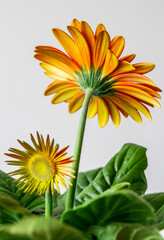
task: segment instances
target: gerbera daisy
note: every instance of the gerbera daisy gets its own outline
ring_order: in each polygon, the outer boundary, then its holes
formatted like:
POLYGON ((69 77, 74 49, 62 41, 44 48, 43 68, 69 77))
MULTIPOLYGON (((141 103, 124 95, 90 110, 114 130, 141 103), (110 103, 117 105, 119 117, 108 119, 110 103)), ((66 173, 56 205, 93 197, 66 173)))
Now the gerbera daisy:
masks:
POLYGON ((104 127, 107 123, 110 116, 115 126, 119 126, 120 122, 120 114, 126 117, 130 116, 137 122, 141 123, 142 119, 140 113, 144 114, 150 121, 152 118, 149 111, 145 105, 161 107, 156 98, 160 98, 160 94, 156 93, 161 91, 152 80, 142 74, 144 74, 151 71, 155 66, 153 63, 141 63, 131 64, 131 61, 135 58, 135 54, 131 54, 120 58, 124 48, 125 42, 124 38, 121 36, 117 36, 111 39, 103 24, 98 24, 95 33, 94 33, 89 25, 84 21, 80 22, 74 18, 71 26, 68 26, 68 31, 70 32, 71 36, 59 29, 55 28, 52 30, 54 35, 63 47, 67 54, 53 47, 47 46, 37 46, 35 52, 35 58, 41 61, 40 65, 44 69, 46 75, 54 79, 54 81, 49 85, 45 91, 45 95, 49 95, 54 94, 52 101, 53 104, 64 102, 69 102, 69 112, 73 113, 82 107, 86 93, 90 92, 88 112, 87 117, 91 118, 98 114, 98 119, 100 127, 104 127))
POLYGON ((49 194, 50 191, 53 196, 54 192, 54 183, 55 183, 58 193, 60 193, 59 187, 59 183, 66 188, 66 182, 71 184, 69 180, 65 177, 68 176, 74 178, 74 176, 68 172, 74 172, 71 166, 66 166, 74 161, 71 158, 69 155, 68 157, 66 151, 68 146, 64 148, 59 151, 59 146, 57 143, 54 147, 54 139, 50 140, 49 136, 48 134, 45 142, 42 136, 37 131, 37 137, 38 143, 34 138, 31 133, 31 138, 33 145, 32 147, 27 143, 23 141, 17 140, 23 147, 26 151, 23 151, 13 148, 8 149, 12 153, 6 153, 7 156, 14 158, 14 160, 6 161, 9 165, 14 165, 20 167, 18 170, 13 171, 8 174, 15 175, 22 175, 17 179, 13 181, 16 182, 20 181, 17 185, 24 183, 20 190, 24 188, 24 193, 28 192, 32 193, 35 191, 37 192, 35 193, 44 194, 46 190, 49 194))

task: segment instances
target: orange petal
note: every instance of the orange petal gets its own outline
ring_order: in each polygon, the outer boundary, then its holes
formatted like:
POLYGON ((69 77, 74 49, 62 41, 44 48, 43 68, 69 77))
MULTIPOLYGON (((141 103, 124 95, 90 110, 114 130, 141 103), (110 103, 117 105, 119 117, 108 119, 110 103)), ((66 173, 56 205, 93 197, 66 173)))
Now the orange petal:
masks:
POLYGON ((53 33, 57 39, 60 43, 71 58, 77 63, 79 64, 77 65, 81 65, 82 63, 80 56, 79 50, 78 49, 75 43, 71 37, 63 31, 59 29, 55 28, 51 31, 53 31, 53 33))
POLYGON ((125 61, 130 62, 134 59, 136 55, 134 54, 129 54, 131 55, 127 55, 119 59, 119 61, 125 61))
POLYGON ((147 106, 145 106, 135 99, 131 97, 121 93, 117 93, 117 98, 118 96, 121 100, 122 99, 128 103, 136 109, 140 111, 142 113, 150 120, 152 120, 152 119, 151 115, 149 111, 146 107, 147 106))
POLYGON ((69 112, 72 113, 76 112, 79 108, 80 109, 83 103, 85 95, 85 93, 81 92, 80 92, 76 94, 71 100, 69 104, 69 112))
POLYGON ((98 98, 98 118, 99 124, 101 128, 104 127, 107 123, 109 119, 109 113, 107 105, 103 99, 102 98, 98 98))
POLYGON ((107 52, 105 60, 103 65, 103 69, 102 76, 105 76, 110 74, 111 73, 117 68, 118 64, 118 60, 116 56, 108 49, 107 52))
POLYGON ((111 101, 110 102, 110 98, 105 98, 106 102, 108 107, 109 113, 111 116, 113 122, 116 127, 118 127, 120 123, 121 117, 120 119, 120 114, 117 106, 111 101))
POLYGON ((77 85, 72 83, 73 82, 67 81, 55 81, 53 82, 49 85, 45 91, 44 95, 47 96, 55 93, 59 91, 64 88, 71 87, 78 87, 77 85))
POLYGON ((112 80, 114 81, 131 82, 142 83, 147 84, 153 86, 155 86, 154 82, 145 76, 139 74, 133 73, 129 73, 125 74, 121 74, 117 76, 112 77, 111 81, 112 80))
POLYGON ((113 96, 111 96, 110 99, 117 105, 126 112, 137 122, 141 123, 142 121, 141 117, 138 111, 128 103, 123 100, 118 98, 119 97, 113 96))
POLYGON ((79 92, 77 89, 77 87, 70 87, 68 88, 62 89, 62 90, 55 94, 54 98, 53 96, 51 103, 52 101, 52 104, 55 104, 60 103, 67 100, 71 98, 77 93, 79 92))
MULTIPOLYGON (((139 99, 154 105, 158 107, 160 107, 160 105, 158 101, 148 93, 140 89, 132 87, 126 86, 116 86, 116 87, 118 91, 132 96, 139 99)), ((112 87, 115 88, 115 86, 112 87)))
POLYGON ((131 66, 133 65, 125 61, 121 61, 118 66, 116 70, 111 74, 111 77, 113 77, 120 74, 129 72, 135 69, 133 68, 135 67, 131 66))
POLYGON ((89 118, 93 118, 97 113, 98 109, 97 97, 95 97, 93 96, 89 104, 87 117, 89 118))
POLYGON ((96 70, 99 67, 101 67, 103 63, 106 56, 107 51, 109 47, 110 42, 110 38, 108 33, 105 31, 101 31, 103 32, 100 32, 96 40, 95 49, 94 48, 93 58, 93 62, 96 70))
POLYGON ((105 31, 106 31, 106 29, 104 25, 100 23, 101 24, 98 24, 96 29, 95 36, 97 37, 98 36, 100 32, 105 31))
POLYGON ((74 77, 76 76, 75 70, 76 71, 81 71, 77 64, 71 60, 71 59, 60 53, 56 52, 48 51, 44 50, 41 50, 37 51, 37 54, 35 54, 35 58, 46 63, 51 65, 65 72, 74 77))
POLYGON ((92 56, 95 44, 95 39, 94 34, 92 30, 88 24, 87 22, 83 21, 81 23, 81 31, 87 42, 90 49, 91 55, 92 56))
POLYGON ((136 63, 138 64, 133 64, 133 65, 135 69, 133 72, 143 74, 147 73, 151 71, 155 68, 155 64, 151 63, 136 63))
POLYGON ((111 42, 110 50, 115 54, 117 58, 119 58, 123 51, 125 43, 125 41, 123 37, 119 35, 120 36, 116 36, 111 42))
POLYGON ((81 31, 81 27, 80 23, 77 19, 73 19, 71 23, 71 26, 75 27, 77 30, 81 31))
POLYGON ((121 82, 117 82, 116 81, 115 86, 117 85, 118 86, 122 86, 126 87, 125 86, 137 88, 142 90, 146 92, 155 97, 160 99, 162 97, 154 90, 155 88, 155 86, 153 90, 150 85, 149 87, 147 86, 145 86, 141 84, 135 83, 129 83, 123 82, 119 81, 121 82))
POLYGON ((74 80, 74 78, 70 75, 63 71, 51 65, 44 62, 42 62, 41 61, 40 66, 47 71, 44 73, 48 76, 57 80, 64 80, 62 79, 66 80, 67 79, 74 80))
POLYGON ((83 63, 82 67, 86 66, 88 69, 89 71, 91 63, 91 58, 90 54, 89 47, 85 39, 81 33, 75 28, 70 26, 68 26, 68 29, 70 33, 74 39, 77 46, 79 50, 81 58, 83 63))

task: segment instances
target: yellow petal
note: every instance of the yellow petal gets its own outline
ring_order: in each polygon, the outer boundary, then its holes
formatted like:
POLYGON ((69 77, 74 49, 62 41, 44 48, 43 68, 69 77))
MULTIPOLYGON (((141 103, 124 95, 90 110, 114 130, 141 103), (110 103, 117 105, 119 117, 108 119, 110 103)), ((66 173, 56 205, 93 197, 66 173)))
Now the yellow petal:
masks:
POLYGON ((133 64, 133 65, 135 69, 133 72, 143 74, 147 73, 153 70, 155 66, 155 64, 151 63, 136 63, 138 64, 133 64))
POLYGON ((47 88, 45 91, 44 95, 45 93, 45 97, 46 96, 53 94, 59 91, 64 88, 71 87, 71 86, 73 87, 77 86, 75 87, 79 87, 77 85, 72 83, 73 82, 65 81, 59 81, 55 80, 57 81, 52 82, 47 88))
POLYGON ((80 71, 80 69, 75 62, 74 62, 69 58, 62 54, 57 52, 43 50, 39 50, 39 52, 38 50, 36 55, 35 53, 35 58, 46 63, 51 65, 65 72, 74 77, 76 76, 75 70, 76 71, 80 71))
POLYGON ((97 104, 98 99, 97 101, 98 98, 93 96, 89 104, 87 117, 89 118, 93 118, 97 113, 98 109, 98 102, 97 104))
POLYGON ((154 82, 150 79, 145 76, 139 74, 133 73, 128 73, 126 74, 121 74, 117 76, 112 77, 112 79, 110 80, 121 82, 119 81, 124 82, 131 82, 142 83, 147 84, 153 86, 155 86, 154 82))
POLYGON ((95 39, 94 34, 92 30, 88 24, 87 22, 83 21, 81 21, 81 31, 87 42, 90 49, 91 56, 92 56, 95 44, 95 39))
POLYGON ((96 29, 95 36, 97 37, 98 36, 100 32, 105 31, 106 31, 106 29, 104 25, 100 23, 101 24, 98 24, 96 29))
POLYGON ((68 99, 72 98, 77 92, 78 94, 78 91, 76 87, 75 88, 71 87, 69 88, 67 88, 63 89, 57 93, 55 95, 52 99, 52 104, 55 104, 60 103, 67 100, 68 99))
POLYGON ((77 19, 73 19, 71 23, 71 26, 75 27, 77 30, 81 31, 81 27, 80 23, 77 19))
POLYGON ((132 66, 133 65, 125 61, 121 61, 118 66, 116 70, 111 74, 111 77, 113 77, 120 74, 129 72, 134 70, 134 67, 132 66))
POLYGON ((89 71, 91 63, 91 58, 89 48, 87 43, 85 39, 81 33, 75 28, 70 26, 68 26, 68 29, 70 33, 74 39, 78 49, 79 49, 80 55, 83 62, 83 63, 82 67, 86 66, 88 69, 89 71))
POLYGON ((151 115, 149 111, 146 107, 147 106, 145 106, 135 99, 131 97, 121 93, 117 93, 117 96, 121 99, 122 99, 138 110, 142 113, 150 120, 152 120, 152 119, 151 115))
MULTIPOLYGON (((116 86, 117 90, 120 92, 127 94, 139 99, 154 105, 158 107, 160 107, 160 105, 158 101, 156 99, 146 92, 140 89, 132 87, 126 86, 116 86)), ((115 87, 115 86, 113 87, 114 89, 115 87)))
POLYGON ((141 123, 142 121, 141 117, 138 111, 128 103, 123 100, 118 98, 119 97, 113 96, 111 96, 110 99, 117 105, 126 112, 137 122, 141 123))
POLYGON ((94 48, 93 58, 93 62, 96 70, 99 67, 101 67, 103 63, 107 53, 108 47, 109 49, 110 39, 109 34, 105 31, 101 31, 103 32, 100 32, 96 40, 95 49, 94 48))
POLYGON ((108 108, 105 102, 102 98, 98 98, 98 118, 99 124, 101 128, 105 126, 107 123, 109 119, 109 115, 108 108))
POLYGON ((78 49, 75 43, 71 37, 63 31, 59 29, 55 28, 51 31, 53 31, 53 33, 57 39, 60 43, 71 58, 77 63, 79 64, 77 65, 81 65, 82 63, 80 56, 79 50, 78 49))
POLYGON ((117 58, 119 58, 123 51, 125 43, 125 41, 123 37, 119 35, 120 36, 116 36, 111 42, 110 50, 115 54, 117 58))
POLYGON ((69 112, 72 113, 73 113, 80 109, 83 103, 85 95, 85 93, 81 92, 80 92, 76 94, 71 100, 69 104, 69 112))
POLYGON ((130 62, 134 59, 136 55, 134 54, 130 54, 128 55, 127 55, 119 59, 119 61, 125 61, 130 62))
POLYGON ((57 80, 64 80, 68 79, 70 80, 74 80, 74 78, 72 77, 73 76, 61 70, 60 69, 53 66, 44 62, 41 62, 40 65, 44 70, 46 70, 45 74, 48 76, 57 80))
POLYGON ((108 107, 109 113, 111 116, 113 122, 116 127, 118 127, 120 123, 121 117, 120 119, 120 114, 117 106, 111 101, 110 102, 110 98, 105 98, 106 102, 108 107))
POLYGON ((105 60, 103 65, 103 69, 102 76, 105 76, 111 73, 117 68, 118 64, 118 60, 116 56, 108 49, 107 52, 105 60))

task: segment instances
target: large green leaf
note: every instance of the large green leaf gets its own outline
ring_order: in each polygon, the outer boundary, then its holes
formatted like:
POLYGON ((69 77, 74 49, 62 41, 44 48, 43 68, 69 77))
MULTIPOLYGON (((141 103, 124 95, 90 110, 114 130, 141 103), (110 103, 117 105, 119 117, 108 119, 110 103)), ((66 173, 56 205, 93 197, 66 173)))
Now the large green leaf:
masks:
POLYGON ((160 230, 164 229, 164 193, 154 193, 152 194, 148 194, 142 197, 144 198, 144 199, 152 205, 155 211, 156 218, 155 220, 150 222, 151 225, 155 225, 160 230))
POLYGON ((163 240, 157 229, 150 227, 146 227, 142 225, 136 224, 129 224, 116 223, 105 226, 94 226, 89 229, 89 233, 98 240, 163 240))
POLYGON ((14 199, 13 199, 9 197, 0 196, 0 225, 2 225, 8 223, 12 223, 16 222, 23 217, 27 215, 30 215, 30 212, 20 205, 20 203, 14 199))
POLYGON ((36 193, 30 194, 28 193, 24 194, 22 190, 20 192, 19 188, 20 189, 22 185, 21 185, 18 187, 16 187, 17 183, 12 183, 15 179, 1 171, 0 172, 0 195, 3 196, 9 197, 18 201, 22 206, 26 208, 30 211, 32 212, 36 209, 45 207, 44 206, 44 201, 45 203, 44 197, 36 195, 36 193))
POLYGON ((109 189, 100 195, 80 205, 74 209, 69 210, 63 214, 62 219, 63 221, 68 223, 80 229, 84 230, 88 229, 89 226, 96 225, 102 226, 107 225, 114 222, 135 223, 148 224, 149 219, 153 219, 154 215, 152 207, 144 200, 132 191, 127 189, 115 191, 109 189))
MULTIPOLYGON (((106 165, 103 169, 99 171, 99 172, 92 182, 82 191, 80 193, 77 197, 76 205, 77 203, 81 203, 80 204, 93 198, 100 194, 114 185, 123 182, 128 182, 132 185, 129 187, 140 195, 141 195, 146 191, 147 187, 147 183, 144 172, 147 166, 146 148, 135 144, 125 144, 121 149, 106 165)), ((78 184, 80 185, 80 181, 78 184)), ((83 177, 82 180, 83 182, 83 177)))
POLYGON ((67 240, 87 240, 87 238, 77 229, 71 226, 69 226, 51 218, 38 217, 34 216, 36 217, 32 217, 25 219, 24 219, 17 224, 16 225, 12 225, 6 226, 0 229, 0 234, 1 240, 67 240))

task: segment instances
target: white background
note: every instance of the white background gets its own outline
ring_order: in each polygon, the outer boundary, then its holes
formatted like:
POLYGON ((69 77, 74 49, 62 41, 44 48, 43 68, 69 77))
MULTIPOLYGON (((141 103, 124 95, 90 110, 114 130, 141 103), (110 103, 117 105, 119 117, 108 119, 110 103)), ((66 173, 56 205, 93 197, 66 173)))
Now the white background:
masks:
MULTIPOLYGON (((64 103, 57 105, 51 105, 51 97, 45 97, 43 93, 47 86, 52 80, 45 76, 37 60, 33 58, 35 45, 49 45, 62 49, 50 30, 55 27, 66 30, 66 26, 70 24, 73 18, 87 21, 94 30, 97 24, 102 22, 109 32, 112 38, 117 35, 123 35, 126 40, 126 44, 124 54, 136 53, 137 56, 135 62, 154 62, 157 66, 151 73, 147 74, 156 84, 159 88, 164 89, 164 80, 163 76, 164 64, 163 58, 164 52, 164 33, 163 29, 164 21, 164 0, 100 0, 102 1, 94 0, 83 1, 75 0, 64 1, 48 0, 31 0, 27 1, 21 0, 0 0, 0 73, 0 135, 1 139, 0 150, 0 168, 7 172, 15 168, 6 165, 4 153, 11 147, 19 147, 16 138, 30 142, 29 133, 35 134, 36 129, 45 136, 48 133, 63 147, 70 144, 69 153, 73 154, 78 123, 81 111, 71 115, 68 112, 68 105, 64 103)), ((143 124, 138 124, 130 118, 126 119, 122 118, 121 124, 117 129, 110 120, 106 127, 102 129, 99 127, 97 117, 87 121, 85 136, 80 167, 80 170, 83 171, 104 166, 111 157, 121 148, 124 143, 131 142, 146 146, 149 165, 146 174, 148 181, 148 192, 155 192, 164 191, 163 183, 164 179, 163 171, 164 167, 164 126, 163 95, 161 102, 162 108, 160 109, 156 107, 151 110, 153 121, 151 122, 143 116, 143 124)))

